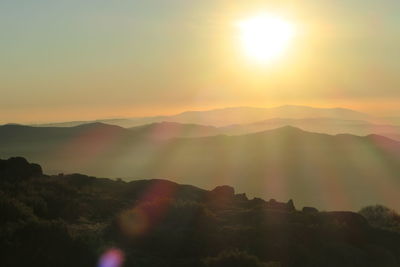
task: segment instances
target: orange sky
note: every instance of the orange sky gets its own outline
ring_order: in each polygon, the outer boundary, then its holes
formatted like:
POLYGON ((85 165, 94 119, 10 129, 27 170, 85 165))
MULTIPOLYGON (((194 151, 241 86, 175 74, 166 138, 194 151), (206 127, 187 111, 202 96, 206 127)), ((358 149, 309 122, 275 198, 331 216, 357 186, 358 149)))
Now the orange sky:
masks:
POLYGON ((223 0, 185 1, 180 0, 116 1, 102 1, 93 5, 86 1, 56 1, 45 0, 24 2, 8 1, 0 3, 0 29, 3 40, 0 44, 0 123, 16 122, 23 123, 96 119, 101 118, 170 114, 184 111, 235 106, 247 106, 268 107, 289 104, 351 108, 377 115, 400 116, 400 78, 398 74, 400 62, 397 58, 400 36, 399 1, 387 0, 380 1, 364 0, 337 1, 333 0, 275 1, 247 0, 231 1, 223 0), (296 26, 296 36, 281 58, 272 64, 264 66, 248 61, 240 46, 237 22, 265 11, 281 17, 296 26))

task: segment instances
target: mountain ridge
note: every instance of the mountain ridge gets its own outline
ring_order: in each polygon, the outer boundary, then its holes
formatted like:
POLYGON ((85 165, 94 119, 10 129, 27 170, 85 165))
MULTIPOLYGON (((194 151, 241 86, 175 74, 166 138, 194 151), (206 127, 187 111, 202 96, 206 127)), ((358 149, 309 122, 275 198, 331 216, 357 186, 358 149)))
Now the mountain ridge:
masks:
MULTIPOLYGON (((264 114, 262 113, 285 112, 293 112, 292 116, 298 117, 299 109, 303 112, 313 113, 318 112, 327 113, 334 117, 341 116, 349 116, 359 118, 366 118, 371 116, 354 110, 343 108, 320 108, 297 105, 285 105, 281 106, 269 108, 243 106, 241 107, 234 107, 218 108, 206 110, 199 110, 185 111, 171 115, 143 117, 108 119, 102 119, 94 120, 94 122, 103 122, 111 124, 116 124, 127 128, 139 125, 163 121, 170 121, 186 123, 196 123, 209 126, 226 126, 235 122, 223 122, 224 117, 226 119, 233 115, 243 117, 243 121, 239 121, 236 123, 249 123, 273 117, 283 117, 264 114), (248 116, 257 116, 257 118, 246 118, 242 116, 249 112, 248 116), (220 119, 215 120, 215 113, 222 114, 220 119), (206 121, 200 117, 207 117, 208 115, 210 121, 206 121), (192 116, 197 116, 194 118, 190 117, 192 116)), ((73 122, 50 123, 33 125, 36 126, 71 126, 89 122, 91 121, 71 121, 73 122)), ((309 117, 309 115, 304 115, 300 117, 309 117)))
POLYGON ((230 183, 240 190, 260 197, 267 195, 284 200, 289 195, 293 195, 301 205, 308 206, 318 203, 319 208, 333 208, 356 209, 369 204, 382 203, 389 206, 395 206, 396 193, 394 189, 400 187, 400 142, 376 135, 360 136, 346 134, 333 135, 308 132, 292 126, 287 126, 276 129, 238 136, 219 135, 200 137, 184 137, 162 138, 151 127, 148 132, 136 134, 127 129, 121 128, 123 132, 96 130, 96 128, 73 135, 56 134, 60 139, 47 138, 41 134, 32 137, 16 138, 14 134, 7 137, 0 134, 0 157, 6 157, 18 155, 26 157, 47 167, 47 172, 54 173, 78 172, 103 177, 120 177, 134 179, 147 179, 160 178, 207 188, 220 184, 230 183), (342 190, 342 201, 332 201, 338 194, 327 189, 333 187, 342 190), (308 190, 315 191, 324 191, 323 195, 307 194, 308 190), (385 194, 381 195, 383 189, 385 194))

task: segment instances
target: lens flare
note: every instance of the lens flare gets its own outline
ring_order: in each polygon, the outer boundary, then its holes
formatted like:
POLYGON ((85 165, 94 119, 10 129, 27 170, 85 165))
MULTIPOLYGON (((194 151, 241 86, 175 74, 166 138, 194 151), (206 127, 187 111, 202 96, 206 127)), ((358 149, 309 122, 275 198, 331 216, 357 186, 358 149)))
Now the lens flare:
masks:
POLYGON ((118 219, 118 226, 123 234, 129 237, 139 237, 147 234, 163 220, 171 206, 174 195, 177 188, 176 184, 161 180, 155 180, 147 187, 145 192, 132 209, 128 209, 120 213, 118 219))
POLYGON ((99 262, 98 267, 120 267, 124 261, 124 254, 120 249, 114 248, 110 248, 112 249, 107 250, 100 258, 99 262))

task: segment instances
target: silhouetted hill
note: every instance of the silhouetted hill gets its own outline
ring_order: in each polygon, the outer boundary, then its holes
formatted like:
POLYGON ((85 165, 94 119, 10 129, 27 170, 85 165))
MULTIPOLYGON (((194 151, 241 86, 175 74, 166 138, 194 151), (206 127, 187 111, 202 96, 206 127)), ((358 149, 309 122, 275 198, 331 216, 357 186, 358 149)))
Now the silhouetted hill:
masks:
POLYGON ((122 132, 127 130, 119 126, 111 125, 97 122, 95 123, 82 124, 77 126, 71 127, 37 127, 22 125, 12 124, 0 125, 0 138, 10 138, 10 137, 18 139, 19 137, 22 141, 28 138, 45 138, 49 137, 54 138, 62 138, 69 135, 78 134, 82 131, 90 130, 94 130, 104 132, 122 132))
POLYGON ((119 137, 127 135, 130 131, 121 127, 112 125, 108 125, 101 123, 91 123, 72 127, 35 127, 19 125, 6 125, 0 126, 0 152, 1 156, 10 155, 32 155, 38 153, 49 157, 54 156, 54 152, 58 150, 60 152, 64 149, 69 149, 67 146, 78 149, 82 145, 96 150, 101 146, 109 143, 119 137))
MULTIPOLYGON (((400 266, 400 235, 393 231, 372 227, 364 217, 356 213, 343 211, 321 212, 308 206, 302 211, 296 210, 294 201, 280 202, 273 199, 268 201, 258 198, 250 199, 244 194, 236 194, 234 188, 226 185, 217 187, 210 191, 191 186, 158 179, 126 182, 119 180, 102 179, 78 174, 50 176, 42 175, 38 165, 28 163, 24 158, 13 158, 0 161, 0 184, 0 242, 2 266, 41 266, 45 267, 94 266, 109 266, 120 261, 127 267, 134 266, 152 267, 161 266, 228 266, 232 267, 255 266, 315 267, 338 266, 356 267, 400 266), (22 180, 16 169, 35 170, 22 180)), ((282 129, 289 134, 296 134, 296 129, 282 129)), ((364 209, 363 214, 371 214, 364 209)))
POLYGON ((153 134, 155 125, 131 130, 100 124, 90 126, 75 127, 67 130, 78 132, 63 139, 52 139, 51 135, 38 134, 30 136, 29 131, 36 132, 42 129, 30 129, 22 131, 26 136, 0 134, 0 156, 5 157, 20 155, 45 165, 49 173, 70 172, 80 172, 98 176, 121 177, 129 179, 160 178, 203 187, 210 189, 218 185, 227 183, 254 196, 268 196, 280 199, 294 197, 302 206, 315 206, 319 208, 356 210, 367 205, 379 203, 392 207, 397 205, 397 188, 400 188, 400 144, 393 140, 375 135, 363 137, 343 134, 335 136, 308 132, 292 127, 285 127, 269 131, 239 136, 226 136, 222 135, 194 138, 177 138, 165 139, 153 134))
POLYGON ((70 127, 38 127, 14 124, 0 125, 0 142, 6 143, 15 141, 22 142, 34 142, 54 140, 62 140, 71 138, 85 134, 94 135, 93 138, 99 135, 104 138, 111 137, 115 135, 124 136, 142 137, 158 139, 164 139, 180 137, 195 137, 215 135, 219 133, 216 127, 191 124, 185 124, 170 122, 164 122, 148 124, 134 127, 127 129, 119 126, 107 124, 99 122, 93 122, 70 127))

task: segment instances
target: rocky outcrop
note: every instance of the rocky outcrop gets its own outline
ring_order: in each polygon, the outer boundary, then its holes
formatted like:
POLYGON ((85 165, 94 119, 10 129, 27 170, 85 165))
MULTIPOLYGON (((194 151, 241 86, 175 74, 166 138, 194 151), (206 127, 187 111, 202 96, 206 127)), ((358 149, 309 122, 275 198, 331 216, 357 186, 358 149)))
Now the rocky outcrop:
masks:
POLYGON ((318 211, 319 210, 313 207, 303 207, 302 211, 305 213, 317 213, 318 211))
POLYGON ((246 194, 244 193, 240 194, 236 194, 235 196, 235 200, 240 201, 248 201, 248 198, 246 194))
POLYGON ((38 177, 43 175, 42 169, 40 165, 28 162, 25 158, 21 157, 13 157, 6 160, 0 160, 0 180, 14 181, 18 181, 33 177, 38 177))
POLYGON ((224 186, 218 186, 211 191, 210 194, 216 196, 220 198, 233 198, 235 193, 235 191, 233 187, 226 185, 222 185, 224 186))
POLYGON ((290 211, 294 211, 295 209, 294 203, 293 200, 289 200, 287 203, 279 202, 274 199, 271 199, 265 203, 266 208, 269 209, 273 210, 290 211))

